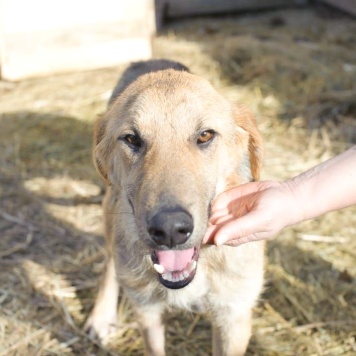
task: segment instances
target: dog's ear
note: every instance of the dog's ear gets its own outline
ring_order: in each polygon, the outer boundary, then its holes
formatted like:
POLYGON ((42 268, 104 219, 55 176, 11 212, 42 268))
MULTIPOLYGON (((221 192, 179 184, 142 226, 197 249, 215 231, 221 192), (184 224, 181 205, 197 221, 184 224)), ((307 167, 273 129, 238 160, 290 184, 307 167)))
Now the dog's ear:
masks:
POLYGON ((93 156, 94 164, 97 170, 107 183, 109 184, 108 173, 108 163, 107 165, 109 154, 109 147, 104 143, 107 129, 108 120, 104 114, 98 116, 96 121, 94 125, 94 129, 93 156))
POLYGON ((250 166, 253 179, 255 181, 259 179, 262 166, 263 156, 263 141, 258 129, 256 123, 254 116, 250 110, 246 106, 242 105, 236 105, 234 108, 234 118, 237 125, 243 129, 249 134, 248 145, 250 166))

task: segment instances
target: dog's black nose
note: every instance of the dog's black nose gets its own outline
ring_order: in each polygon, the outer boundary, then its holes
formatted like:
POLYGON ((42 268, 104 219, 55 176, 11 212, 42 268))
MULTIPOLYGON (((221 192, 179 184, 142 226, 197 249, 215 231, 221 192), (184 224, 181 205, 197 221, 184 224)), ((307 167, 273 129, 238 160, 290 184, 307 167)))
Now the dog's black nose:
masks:
POLYGON ((178 245, 186 242, 193 232, 194 224, 191 215, 181 208, 177 208, 175 209, 164 209, 155 214, 148 222, 148 233, 155 243, 161 246, 165 246, 172 248, 178 245))

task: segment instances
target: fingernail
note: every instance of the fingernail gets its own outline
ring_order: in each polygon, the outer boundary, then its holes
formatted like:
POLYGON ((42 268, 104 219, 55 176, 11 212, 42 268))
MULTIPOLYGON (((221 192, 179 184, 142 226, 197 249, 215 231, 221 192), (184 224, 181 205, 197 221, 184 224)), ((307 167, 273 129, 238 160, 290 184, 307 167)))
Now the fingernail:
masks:
POLYGON ((208 227, 208 228, 202 241, 204 245, 205 244, 208 243, 208 242, 211 238, 212 230, 213 232, 214 228, 215 227, 212 226, 208 227))
POLYGON ((215 243, 217 247, 218 246, 223 245, 227 240, 228 242, 228 235, 224 234, 222 234, 216 237, 218 238, 215 239, 215 243))
POLYGON ((208 245, 213 245, 214 244, 211 240, 207 239, 206 239, 201 243, 208 245))

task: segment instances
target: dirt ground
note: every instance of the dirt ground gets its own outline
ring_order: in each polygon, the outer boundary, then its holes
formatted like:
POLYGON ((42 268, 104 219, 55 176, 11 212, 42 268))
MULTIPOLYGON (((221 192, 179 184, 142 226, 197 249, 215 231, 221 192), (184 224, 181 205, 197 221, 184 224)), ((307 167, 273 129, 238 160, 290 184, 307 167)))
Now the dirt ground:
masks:
MULTIPOLYGON (((143 343, 127 299, 122 295, 118 311, 120 324, 115 337, 105 347, 88 338, 81 329, 94 301, 98 279, 104 265, 101 210, 103 184, 91 163, 92 126, 96 116, 103 111, 112 89, 124 66, 115 68, 28 80, 17 83, 0 82, 0 355, 142 355, 143 343)), ((220 92, 231 100, 245 103, 254 111, 265 142, 266 156, 262 179, 283 179, 296 174, 356 144, 356 20, 325 8, 308 7, 242 15, 187 19, 169 23, 153 41, 155 56, 181 61, 194 72, 209 79, 220 92)), ((355 355, 356 348, 356 207, 351 207, 285 230, 269 243, 265 290, 255 311, 254 332, 246 355, 355 355)), ((168 355, 210 355, 211 331, 208 322, 202 316, 177 314, 166 316, 168 355)))

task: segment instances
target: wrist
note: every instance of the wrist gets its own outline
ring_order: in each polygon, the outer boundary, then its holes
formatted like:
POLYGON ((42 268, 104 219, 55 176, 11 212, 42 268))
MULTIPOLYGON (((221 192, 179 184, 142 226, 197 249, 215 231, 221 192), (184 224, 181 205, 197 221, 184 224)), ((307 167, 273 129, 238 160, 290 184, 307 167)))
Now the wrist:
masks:
POLYGON ((287 197, 287 205, 286 209, 287 209, 288 218, 286 222, 286 226, 294 225, 295 224, 307 220, 306 214, 306 210, 305 201, 306 203, 305 194, 306 196, 305 188, 303 183, 298 177, 290 179, 280 183, 283 188, 287 197))

